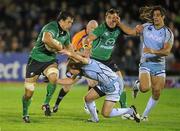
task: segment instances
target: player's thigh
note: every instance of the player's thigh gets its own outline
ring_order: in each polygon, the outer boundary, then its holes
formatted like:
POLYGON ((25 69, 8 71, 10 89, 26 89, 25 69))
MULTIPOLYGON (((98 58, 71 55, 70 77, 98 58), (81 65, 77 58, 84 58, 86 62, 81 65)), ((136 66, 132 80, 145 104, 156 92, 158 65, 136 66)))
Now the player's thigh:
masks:
POLYGON ((88 85, 88 86, 93 87, 97 86, 98 82, 94 80, 87 78, 86 78, 88 85))
POLYGON ((86 96, 85 97, 85 101, 87 102, 91 102, 99 98, 100 97, 98 93, 92 88, 88 91, 88 92, 86 96))
POLYGON ((101 112, 104 117, 108 117, 111 112, 113 108, 116 103, 116 102, 105 100, 103 105, 102 112, 101 112))
POLYGON ((54 64, 49 65, 43 72, 47 77, 50 82, 55 84, 59 76, 59 72, 57 63, 52 63, 54 64))
POLYGON ((143 92, 145 92, 149 90, 151 86, 151 76, 149 72, 141 72, 140 70, 139 74, 140 86, 140 90, 143 92))
POLYGON ((154 99, 159 99, 160 93, 163 88, 164 88, 165 84, 165 80, 166 78, 162 76, 153 76, 151 77, 152 85, 152 92, 154 99))

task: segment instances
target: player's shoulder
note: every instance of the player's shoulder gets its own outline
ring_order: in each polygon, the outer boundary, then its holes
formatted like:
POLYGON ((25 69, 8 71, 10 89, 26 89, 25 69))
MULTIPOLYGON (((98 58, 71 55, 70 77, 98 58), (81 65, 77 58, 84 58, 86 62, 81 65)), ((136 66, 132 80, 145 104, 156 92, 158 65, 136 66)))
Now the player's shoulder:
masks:
POLYGON ((171 34, 172 36, 173 33, 171 29, 169 27, 165 26, 164 25, 164 29, 167 34, 171 34))
POLYGON ((41 28, 44 30, 45 29, 50 29, 57 30, 58 28, 58 23, 55 21, 51 21, 53 22, 50 22, 43 26, 45 27, 41 28))
POLYGON ((141 25, 144 27, 144 28, 149 26, 153 26, 153 23, 150 23, 148 22, 141 25))
POLYGON ((56 21, 52 21, 48 23, 44 26, 47 26, 58 27, 58 23, 56 21))

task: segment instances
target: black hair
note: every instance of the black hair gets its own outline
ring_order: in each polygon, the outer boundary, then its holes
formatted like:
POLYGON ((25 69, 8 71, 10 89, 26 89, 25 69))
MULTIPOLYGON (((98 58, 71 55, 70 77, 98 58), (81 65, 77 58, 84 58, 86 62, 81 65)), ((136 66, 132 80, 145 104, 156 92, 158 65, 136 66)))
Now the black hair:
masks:
POLYGON ((106 16, 109 14, 117 14, 119 17, 120 12, 119 14, 119 10, 112 8, 107 11, 106 12, 106 16))
POLYGON ((73 19, 74 19, 73 15, 70 13, 65 11, 61 11, 61 13, 60 11, 57 17, 57 21, 64 20, 65 20, 69 17, 73 19))

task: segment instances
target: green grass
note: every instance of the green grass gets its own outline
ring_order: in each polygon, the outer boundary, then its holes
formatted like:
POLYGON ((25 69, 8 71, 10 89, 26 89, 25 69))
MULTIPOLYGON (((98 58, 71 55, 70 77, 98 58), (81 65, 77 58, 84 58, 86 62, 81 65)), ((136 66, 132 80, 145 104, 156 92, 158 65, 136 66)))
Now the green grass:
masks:
MULTIPOLYGON (((0 83, 0 131, 62 131, 122 131, 180 131, 180 89, 164 89, 162 93, 160 101, 157 105, 152 111, 149 118, 149 122, 142 122, 138 124, 136 122, 128 120, 123 120, 119 117, 111 118, 104 118, 100 115, 100 123, 89 123, 85 122, 89 117, 83 110, 83 97, 87 91, 87 87, 83 86, 77 86, 73 87, 71 91, 65 98, 62 102, 60 106, 60 110, 55 114, 50 117, 45 117, 41 109, 41 105, 44 99, 46 91, 45 84, 37 84, 33 98, 30 108, 30 113, 31 123, 27 124, 23 123, 21 114, 22 112, 21 98, 24 92, 23 83, 0 83)), ((136 100, 132 100, 131 95, 130 89, 127 89, 128 105, 135 104, 139 112, 142 113, 145 107, 151 92, 144 94, 140 94, 136 100)), ((58 87, 50 104, 53 105, 57 96, 60 87, 58 87)), ((103 100, 103 98, 99 99, 101 100, 97 100, 97 105, 98 109, 101 109, 103 100)))

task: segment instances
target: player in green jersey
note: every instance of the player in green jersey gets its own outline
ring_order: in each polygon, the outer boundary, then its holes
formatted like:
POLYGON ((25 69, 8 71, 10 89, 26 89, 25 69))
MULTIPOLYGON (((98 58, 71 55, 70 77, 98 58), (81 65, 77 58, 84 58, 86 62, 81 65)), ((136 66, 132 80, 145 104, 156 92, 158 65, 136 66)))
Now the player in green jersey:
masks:
POLYGON ((59 76, 58 66, 56 58, 56 53, 64 48, 70 49, 71 48, 70 43, 70 39, 69 30, 71 27, 73 22, 73 18, 71 14, 67 12, 60 12, 57 18, 57 21, 53 21, 44 26, 39 34, 37 39, 35 43, 35 45, 30 54, 26 69, 26 74, 24 86, 25 86, 25 93, 22 99, 23 109, 23 119, 25 123, 29 123, 30 121, 28 113, 28 108, 29 106, 34 92, 35 84, 38 78, 41 74, 43 74, 48 78, 49 82, 47 88, 48 93, 47 94, 46 102, 48 103, 54 91, 56 86, 56 82, 59 76))

